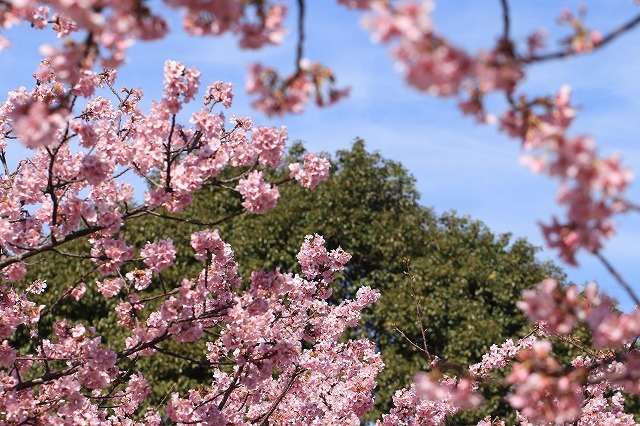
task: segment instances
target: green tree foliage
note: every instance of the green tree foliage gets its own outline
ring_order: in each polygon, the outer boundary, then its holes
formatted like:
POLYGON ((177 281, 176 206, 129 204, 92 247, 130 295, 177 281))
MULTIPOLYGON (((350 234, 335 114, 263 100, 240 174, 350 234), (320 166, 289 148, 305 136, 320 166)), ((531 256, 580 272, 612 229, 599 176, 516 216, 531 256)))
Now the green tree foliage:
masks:
MULTIPOLYGON (((352 334, 367 336, 377 342, 386 366, 380 378, 376 406, 370 417, 374 418, 389 408, 393 391, 409 385, 414 371, 430 368, 427 357, 408 340, 423 346, 418 318, 422 320, 429 352, 442 358, 449 365, 467 366, 480 360, 492 344, 524 335, 531 329, 515 305, 523 289, 531 287, 549 275, 562 276, 554 265, 535 260, 537 249, 522 239, 513 240, 509 234, 495 235, 481 222, 449 212, 440 216, 419 204, 414 179, 401 164, 366 151, 364 142, 358 139, 349 150, 339 151, 332 160, 332 177, 312 192, 294 184, 280 185, 281 199, 277 207, 263 215, 242 215, 218 226, 222 238, 234 248, 242 276, 248 278, 250 271, 259 269, 297 271, 296 252, 306 234, 323 234, 329 247, 340 246, 353 255, 351 263, 333 289, 335 302, 351 297, 360 286, 367 285, 379 290, 382 296, 359 329, 352 334)), ((189 221, 162 221, 149 217, 130 222, 126 229, 127 239, 135 245, 160 238, 172 238, 179 253, 174 267, 163 273, 163 281, 154 283, 155 291, 176 287, 184 276, 195 276, 203 265, 194 259, 188 242, 191 233, 240 209, 240 198, 222 188, 210 188, 200 193, 189 208, 179 216, 189 221)), ((154 361, 142 359, 136 362, 158 379, 151 401, 158 401, 186 385, 197 386, 207 374, 207 367, 171 357, 153 357, 154 361)), ((121 338, 115 330, 104 330, 117 300, 105 300, 90 284, 87 296, 78 303, 71 316, 94 326, 116 342, 121 338)), ((50 298, 91 269, 91 263, 50 256, 41 259, 40 277, 49 277, 50 298)), ((502 416, 504 408, 495 390, 486 388, 492 412, 502 416)), ((289 161, 299 160, 305 150, 297 144, 289 152, 289 161)), ((472 412, 452 420, 461 424, 484 415, 472 412)), ((203 351, 193 354, 193 359, 203 361, 203 351)), ((83 279, 89 284, 100 278, 95 275, 83 279)), ((281 169, 282 179, 287 179, 286 169, 281 169)), ((171 353, 171 345, 161 349, 171 353)))

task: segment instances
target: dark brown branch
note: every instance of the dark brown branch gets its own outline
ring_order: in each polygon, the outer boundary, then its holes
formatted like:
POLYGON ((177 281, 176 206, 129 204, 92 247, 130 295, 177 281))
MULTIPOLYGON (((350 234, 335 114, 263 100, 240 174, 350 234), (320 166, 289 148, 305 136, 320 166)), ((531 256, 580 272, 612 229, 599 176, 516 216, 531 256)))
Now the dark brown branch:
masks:
POLYGON ((148 342, 140 344, 132 348, 124 350, 120 352, 117 352, 117 358, 120 359, 128 356, 136 352, 149 348, 153 348, 157 344, 167 339, 170 335, 168 331, 165 331, 164 333, 148 342))
POLYGON ((152 348, 159 352, 169 356, 185 360, 198 365, 209 368, 213 368, 218 365, 236 365, 236 363, 224 363, 216 362, 215 364, 209 361, 204 361, 198 360, 176 353, 160 347, 156 345, 152 348))
POLYGON ((178 217, 153 211, 149 211, 148 214, 158 217, 170 220, 201 226, 216 226, 246 212, 247 211, 243 209, 232 213, 216 221, 212 222, 203 222, 195 220, 178 217))
POLYGON ((172 161, 171 156, 172 152, 171 151, 171 147, 172 139, 176 124, 176 114, 173 114, 171 118, 171 126, 167 142, 165 146, 166 150, 166 171, 165 188, 165 192, 169 193, 172 192, 171 183, 171 167, 172 161))
POLYGON ((593 52, 603 47, 624 34, 632 29, 637 25, 640 24, 640 15, 637 16, 605 35, 599 43, 595 45, 593 49, 587 52, 576 52, 570 49, 567 49, 543 54, 526 57, 521 59, 522 62, 530 64, 532 63, 564 58, 580 54, 593 52))
POLYGON ((500 0, 502 10, 503 26, 503 37, 502 35, 503 40, 510 40, 510 11, 509 7, 508 0, 500 0))
POLYGON ((295 75, 300 75, 302 72, 301 65, 300 65, 303 58, 303 53, 305 34, 304 29, 305 4, 304 0, 297 0, 298 6, 298 37, 296 49, 296 57, 295 61, 296 71, 295 75))
POLYGON ((236 388, 242 374, 244 366, 239 366, 239 367, 233 378, 233 380, 225 392, 221 401, 218 406, 218 409, 221 410, 223 409, 227 401, 230 396, 232 391, 236 388))
POLYGON ((12 389, 18 391, 33 387, 62 377, 73 373, 78 370, 79 366, 75 366, 67 370, 51 373, 47 373, 37 378, 19 383, 12 389))
POLYGON ((125 378, 130 374, 133 368, 136 364, 140 358, 139 357, 135 357, 130 364, 124 373, 118 376, 113 382, 107 394, 98 398, 105 401, 105 402, 109 400, 112 396, 118 386, 119 385, 124 382, 125 378))
POLYGON ((631 287, 623 278, 619 273, 613 266, 600 252, 596 251, 594 254, 603 264, 608 271, 617 281, 624 289, 633 301, 636 306, 640 306, 640 300, 631 287))
MULTIPOLYGON (((259 425, 260 426, 269 426, 268 418, 269 418, 277 408, 277 407, 287 394, 289 392, 295 381, 305 370, 297 366, 292 376, 283 390, 280 394, 272 404, 268 411, 262 416, 258 419, 263 418, 259 425)), ((257 421, 257 419, 253 421, 257 421)))
POLYGON ((6 158, 6 154, 4 149, 3 149, 1 150, 0 151, 0 160, 3 166, 5 174, 8 178, 10 175, 10 173, 6 158))

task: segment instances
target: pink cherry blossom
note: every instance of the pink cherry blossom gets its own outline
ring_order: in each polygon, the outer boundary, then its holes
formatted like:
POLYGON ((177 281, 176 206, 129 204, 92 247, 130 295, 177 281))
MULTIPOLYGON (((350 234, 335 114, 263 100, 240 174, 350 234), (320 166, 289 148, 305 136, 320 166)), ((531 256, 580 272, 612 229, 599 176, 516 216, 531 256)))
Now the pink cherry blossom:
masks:
POLYGON ((258 214, 261 214, 276 206, 279 196, 279 192, 277 186, 272 186, 265 182, 262 171, 254 171, 249 173, 247 177, 240 180, 236 189, 242 196, 244 200, 242 204, 247 211, 258 214))
POLYGON ((320 183, 328 179, 329 175, 330 165, 329 161, 325 158, 320 158, 311 153, 304 157, 304 164, 302 169, 298 163, 290 164, 289 169, 293 178, 299 181, 302 186, 309 189, 313 189, 320 183))
POLYGON ((160 240, 156 243, 147 243, 140 253, 144 261, 151 270, 158 273, 172 265, 176 257, 176 252, 173 244, 173 240, 169 238, 160 240))

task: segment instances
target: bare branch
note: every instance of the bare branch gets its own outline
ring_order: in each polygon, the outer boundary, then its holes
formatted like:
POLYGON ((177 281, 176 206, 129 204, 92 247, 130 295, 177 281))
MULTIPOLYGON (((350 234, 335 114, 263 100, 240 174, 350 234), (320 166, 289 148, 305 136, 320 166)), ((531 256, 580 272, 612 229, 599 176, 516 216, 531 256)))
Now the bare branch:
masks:
POLYGON ((398 332, 402 337, 406 339, 408 343, 409 343, 420 351, 426 353, 427 357, 430 358, 430 355, 428 351, 427 351, 422 347, 413 342, 405 333, 394 324, 392 324, 394 330, 398 332))
POLYGON ((420 328, 421 333, 423 342, 423 351, 427 356, 430 362, 432 357, 428 349, 427 339, 426 338, 424 325, 423 324, 421 312, 419 307, 419 303, 415 289, 415 277, 411 272, 411 268, 410 261, 407 259, 405 263, 407 269, 405 273, 409 278, 410 282, 411 290, 411 296, 414 301, 416 312, 416 319, 420 328))

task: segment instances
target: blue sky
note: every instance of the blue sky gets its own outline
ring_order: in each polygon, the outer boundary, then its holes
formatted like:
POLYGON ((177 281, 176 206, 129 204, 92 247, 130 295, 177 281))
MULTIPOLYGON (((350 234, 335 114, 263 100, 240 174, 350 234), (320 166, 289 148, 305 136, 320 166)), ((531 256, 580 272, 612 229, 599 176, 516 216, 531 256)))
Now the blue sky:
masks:
MULTIPOLYGON (((328 109, 309 108, 303 115, 269 119, 250 109, 250 101, 243 92, 247 62, 258 60, 286 71, 293 68, 295 33, 291 33, 283 45, 256 52, 238 51, 234 38, 192 38, 181 32, 178 20, 174 18, 172 35, 163 41, 137 44, 129 51, 129 63, 120 70, 119 84, 143 88, 147 100, 157 98, 161 92, 162 70, 165 59, 179 60, 200 70, 204 86, 215 80, 233 81, 236 95, 232 114, 252 116, 257 124, 287 125, 291 140, 303 140, 309 150, 330 152, 349 147, 355 137, 366 139, 367 147, 403 164, 416 176, 422 202, 440 212, 454 210, 485 222, 492 230, 526 237, 536 245, 543 245, 537 221, 548 221, 553 213, 561 213, 554 201, 556 182, 532 174, 518 163, 520 150, 517 142, 499 134, 495 128, 475 125, 471 118, 462 117, 455 107, 455 101, 432 98, 406 87, 383 46, 375 45, 359 25, 361 14, 338 6, 335 1, 307 1, 307 40, 305 56, 329 66, 336 72, 339 84, 352 87, 351 97, 328 109)), ((638 113, 640 109, 640 33, 640 28, 626 35, 596 54, 532 67, 523 86, 529 93, 544 94, 555 93, 562 84, 572 84, 574 102, 582 106, 579 117, 571 128, 573 133, 588 133, 594 136, 603 155, 618 151, 623 154, 624 163, 636 170, 640 169, 638 113)), ((438 2, 434 18, 437 28, 457 44, 473 50, 490 46, 501 32, 499 1, 458 1, 438 2)), ((3 94, 13 87, 31 84, 30 74, 34 71, 40 58, 36 48, 42 41, 29 30, 17 29, 6 33, 14 42, 14 47, 0 54, 0 90, 3 94)), ((575 11, 580 2, 574 1, 538 0, 534 2, 512 2, 514 35, 521 37, 540 27, 546 27, 551 34, 550 42, 567 32, 554 23, 563 5, 575 11)), ((634 213, 620 219, 618 236, 609 243, 604 253, 640 293, 640 285, 636 279, 640 274, 636 245, 640 238, 640 227, 634 213)), ((609 0, 605 2, 589 2, 588 24, 605 32, 640 12, 631 0, 609 0)), ((630 301, 595 258, 584 255, 579 257, 580 268, 565 267, 569 278, 579 284, 594 279, 628 309, 630 301)), ((629 194, 631 200, 640 201, 638 185, 634 184, 629 194)), ((555 259, 554 252, 542 251, 540 259, 555 259)))

